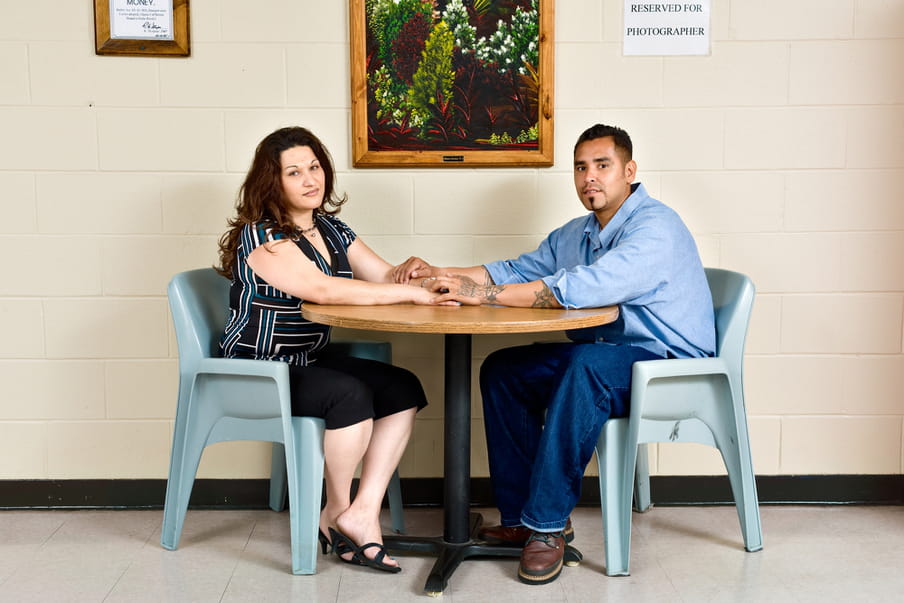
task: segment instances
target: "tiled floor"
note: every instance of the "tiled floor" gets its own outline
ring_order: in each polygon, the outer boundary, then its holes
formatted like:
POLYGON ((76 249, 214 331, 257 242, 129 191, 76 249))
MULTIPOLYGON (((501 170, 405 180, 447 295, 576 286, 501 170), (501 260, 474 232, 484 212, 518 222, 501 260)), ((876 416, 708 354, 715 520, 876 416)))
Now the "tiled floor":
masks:
MULTIPOLYGON (((524 586, 516 580, 517 559, 467 559, 454 574, 442 598, 448 602, 518 602, 651 601, 876 602, 901 600, 904 592, 904 507, 874 507, 762 506, 765 548, 759 553, 744 553, 734 507, 662 507, 634 516, 631 577, 608 578, 604 574, 599 509, 579 508, 573 517, 576 530, 575 545, 585 554, 580 567, 566 567, 558 580, 546 586, 524 586)), ((288 514, 265 511, 189 511, 179 551, 165 551, 159 546, 161 511, 0 511, 0 602, 66 602, 270 601, 393 602, 427 600, 421 589, 434 559, 409 555, 397 555, 405 570, 393 575, 340 563, 335 557, 321 558, 316 576, 292 576, 289 569, 288 514)), ((405 509, 409 533, 431 535, 441 532, 442 519, 439 510, 405 509)), ((483 510, 487 521, 497 519, 495 510, 483 510)))

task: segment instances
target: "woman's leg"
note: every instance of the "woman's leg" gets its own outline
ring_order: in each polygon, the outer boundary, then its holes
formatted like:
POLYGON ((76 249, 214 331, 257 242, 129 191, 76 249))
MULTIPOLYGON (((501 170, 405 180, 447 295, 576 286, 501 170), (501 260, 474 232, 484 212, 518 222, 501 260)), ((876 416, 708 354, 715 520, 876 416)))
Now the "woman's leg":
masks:
POLYGON ((327 429, 324 434, 324 474, 326 485, 326 503, 320 517, 320 530, 328 536, 330 527, 337 527, 336 519, 348 509, 351 503, 350 492, 355 472, 364 455, 373 432, 374 424, 373 420, 367 420, 337 429, 327 429))
MULTIPOLYGON (((374 542, 382 544, 382 530, 380 526, 380 511, 387 487, 392 475, 399 463, 412 433, 416 412, 427 403, 421 384, 414 374, 402 368, 371 360, 349 357, 323 357, 319 362, 321 366, 348 373, 363 382, 372 394, 372 405, 375 417, 372 434, 363 457, 360 479, 355 499, 334 523, 343 533, 359 545, 374 542)), ((366 550, 365 554, 372 559, 379 551, 374 547, 366 550)), ((397 565, 386 557, 384 563, 397 565)))
POLYGON ((290 367, 292 404, 293 415, 323 417, 326 425, 324 436, 324 475, 326 483, 326 504, 320 515, 320 530, 328 536, 330 527, 336 527, 336 518, 350 506, 350 491, 355 472, 369 444, 373 430, 373 393, 367 385, 353 375, 319 366, 290 367))
MULTIPOLYGON (((354 501, 336 520, 337 528, 359 545, 372 542, 383 543, 380 521, 380 509, 389 482, 404 452, 413 429, 416 409, 411 408, 374 421, 373 430, 368 447, 364 455, 359 486, 354 501)), ((365 555, 372 558, 379 553, 376 547, 365 550, 365 555)), ((387 557, 382 561, 388 565, 398 565, 395 561, 387 557)))

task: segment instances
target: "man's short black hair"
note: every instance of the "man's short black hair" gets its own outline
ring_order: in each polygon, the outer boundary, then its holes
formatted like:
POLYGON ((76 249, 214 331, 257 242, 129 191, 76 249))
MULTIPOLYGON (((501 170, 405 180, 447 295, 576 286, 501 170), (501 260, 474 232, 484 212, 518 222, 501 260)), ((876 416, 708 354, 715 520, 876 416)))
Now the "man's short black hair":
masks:
POLYGON ((601 138, 612 137, 617 151, 625 163, 633 159, 633 145, 629 135, 626 131, 618 127, 601 124, 595 124, 583 132, 579 137, 575 145, 574 151, 576 152, 577 148, 581 143, 601 138))

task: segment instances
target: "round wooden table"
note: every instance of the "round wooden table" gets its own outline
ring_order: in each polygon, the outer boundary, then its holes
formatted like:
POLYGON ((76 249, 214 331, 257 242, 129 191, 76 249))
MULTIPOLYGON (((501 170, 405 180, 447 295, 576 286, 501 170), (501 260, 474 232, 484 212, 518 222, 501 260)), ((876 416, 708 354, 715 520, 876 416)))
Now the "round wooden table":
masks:
POLYGON ((618 316, 618 308, 614 306, 588 309, 571 309, 523 308, 495 306, 422 306, 410 304, 371 306, 339 305, 320 305, 306 302, 302 308, 302 314, 307 320, 338 327, 395 332, 468 334, 546 332, 596 326, 614 321, 618 316))
POLYGON ((425 593, 432 595, 440 595, 454 571, 464 558, 475 556, 519 556, 522 548, 488 544, 474 539, 481 522, 480 514, 470 514, 470 415, 471 335, 476 334, 546 332, 592 327, 612 322, 618 318, 618 307, 579 309, 516 308, 493 306, 422 306, 407 304, 375 306, 325 305, 306 303, 302 305, 302 315, 312 322, 353 329, 393 332, 426 333, 441 333, 445 335, 444 378, 445 396, 444 419, 444 536, 435 538, 389 535, 383 538, 388 549, 425 552, 437 555, 437 560, 425 585, 425 593))

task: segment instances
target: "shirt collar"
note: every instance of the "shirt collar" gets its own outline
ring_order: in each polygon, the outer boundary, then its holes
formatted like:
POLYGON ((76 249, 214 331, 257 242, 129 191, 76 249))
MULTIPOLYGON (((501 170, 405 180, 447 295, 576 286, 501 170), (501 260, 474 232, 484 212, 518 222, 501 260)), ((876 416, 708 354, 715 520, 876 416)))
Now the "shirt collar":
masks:
POLYGON ((632 192, 606 226, 601 231, 595 216, 592 212, 587 216, 584 231, 589 238, 595 239, 595 247, 605 244, 620 230, 623 225, 637 209, 649 196, 643 184, 638 182, 631 185, 632 192))

